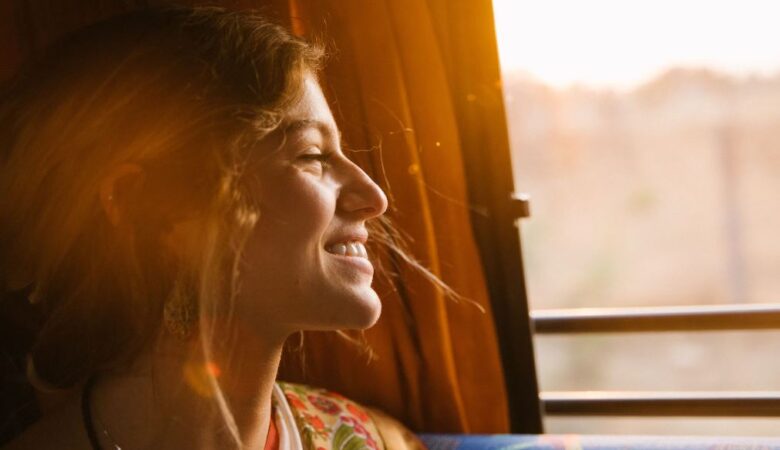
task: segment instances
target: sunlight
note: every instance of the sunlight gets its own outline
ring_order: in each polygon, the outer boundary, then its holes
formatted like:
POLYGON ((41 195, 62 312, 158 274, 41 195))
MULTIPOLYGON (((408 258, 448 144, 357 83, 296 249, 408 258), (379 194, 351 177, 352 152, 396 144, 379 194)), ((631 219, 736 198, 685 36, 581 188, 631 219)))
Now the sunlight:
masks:
POLYGON ((521 70, 549 84, 560 87, 576 84, 623 89, 630 88, 651 78, 670 66, 704 67, 740 75, 751 74, 767 74, 780 70, 780 29, 777 25, 780 2, 769 0, 665 0, 643 1, 609 0, 551 0, 539 1, 517 0, 493 0, 500 56, 504 72, 521 70))

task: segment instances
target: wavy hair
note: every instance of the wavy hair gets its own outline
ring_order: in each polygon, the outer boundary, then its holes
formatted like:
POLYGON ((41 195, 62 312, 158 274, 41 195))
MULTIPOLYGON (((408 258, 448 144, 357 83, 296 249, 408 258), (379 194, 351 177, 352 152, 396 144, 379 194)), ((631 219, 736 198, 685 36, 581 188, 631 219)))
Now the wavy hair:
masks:
MULTIPOLYGON (((324 52, 256 15, 213 8, 166 8, 139 11, 112 18, 76 32, 49 49, 39 60, 20 73, 0 99, 0 239, 0 275, 6 287, 22 282, 32 286, 31 299, 45 317, 29 354, 37 378, 51 388, 70 388, 97 372, 130 363, 159 334, 164 305, 178 294, 195 296, 201 313, 200 336, 207 361, 212 347, 214 324, 210 319, 229 309, 236 290, 237 269, 243 245, 260 214, 249 198, 243 170, 255 144, 277 126, 285 109, 300 95, 305 75, 316 73, 324 52), (110 224, 99 203, 99 183, 109 167, 129 162, 143 167, 143 180, 127 201, 127 220, 117 227, 110 224), (190 264, 182 265, 159 242, 175 222, 198 217, 200 245, 190 264)), ((238 432, 215 377, 210 377, 216 400, 238 444, 238 432)))

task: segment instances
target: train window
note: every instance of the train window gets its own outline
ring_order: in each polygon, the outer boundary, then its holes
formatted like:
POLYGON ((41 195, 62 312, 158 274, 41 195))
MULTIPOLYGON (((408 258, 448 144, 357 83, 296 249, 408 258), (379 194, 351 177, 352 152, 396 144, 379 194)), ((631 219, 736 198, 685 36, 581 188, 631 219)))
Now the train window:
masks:
MULTIPOLYGON (((516 186, 531 195, 533 217, 523 223, 523 244, 530 309, 538 311, 556 308, 714 305, 740 305, 777 302, 780 291, 780 211, 780 79, 780 29, 774 23, 776 3, 755 0, 626 2, 618 0, 592 0, 588 2, 493 0, 516 186)), ((761 357, 772 351, 766 344, 771 330, 745 333, 704 333, 693 337, 681 334, 599 337, 536 337, 541 390, 642 390, 780 390, 772 358, 761 357), (656 354, 651 361, 636 349, 651 347, 656 354), (762 372, 768 377, 757 381, 753 375, 762 372)), ((547 418, 546 432, 638 433, 659 431, 651 419, 598 419, 579 420, 547 418)), ((666 431, 682 434, 776 434, 780 420, 742 420, 730 428, 713 419, 681 421, 666 431)))

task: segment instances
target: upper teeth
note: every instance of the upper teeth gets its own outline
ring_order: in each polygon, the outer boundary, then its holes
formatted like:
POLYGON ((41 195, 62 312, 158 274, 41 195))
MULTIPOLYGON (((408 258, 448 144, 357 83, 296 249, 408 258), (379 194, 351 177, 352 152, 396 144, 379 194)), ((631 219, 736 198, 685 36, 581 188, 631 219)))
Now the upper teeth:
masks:
POLYGON ((325 249, 329 252, 339 255, 343 255, 362 257, 368 257, 367 252, 365 247, 363 243, 359 242, 349 242, 345 243, 341 243, 335 244, 325 249))

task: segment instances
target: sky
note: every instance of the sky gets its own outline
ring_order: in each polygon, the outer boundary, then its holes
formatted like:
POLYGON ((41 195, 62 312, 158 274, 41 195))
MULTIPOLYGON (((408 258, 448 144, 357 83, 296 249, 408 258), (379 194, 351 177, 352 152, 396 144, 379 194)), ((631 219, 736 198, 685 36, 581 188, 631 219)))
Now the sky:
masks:
POLYGON ((552 86, 563 87, 575 84, 622 89, 629 89, 647 81, 669 67, 678 66, 716 69, 737 75, 770 74, 780 70, 780 0, 493 0, 501 63, 504 71, 522 70, 552 86))

